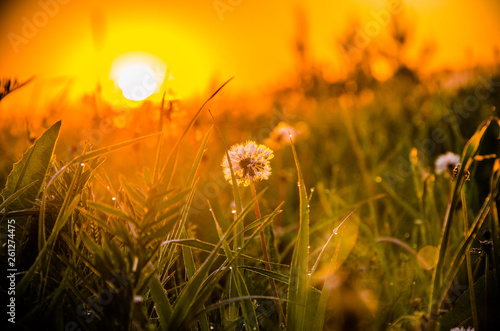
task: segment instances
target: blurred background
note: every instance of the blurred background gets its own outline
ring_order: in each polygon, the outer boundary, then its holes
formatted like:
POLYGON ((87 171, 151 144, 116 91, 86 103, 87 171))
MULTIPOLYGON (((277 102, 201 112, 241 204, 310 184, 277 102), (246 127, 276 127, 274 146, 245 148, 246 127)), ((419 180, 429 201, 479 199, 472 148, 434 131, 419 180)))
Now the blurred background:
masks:
MULTIPOLYGON (((213 0, 169 1, 142 1, 20 0, 3 2, 0 24, 1 76, 23 79, 36 75, 37 80, 20 95, 2 106, 9 109, 14 103, 17 109, 2 113, 24 113, 34 105, 46 105, 70 85, 73 100, 93 91, 99 83, 106 100, 111 102, 114 97, 114 82, 110 80, 110 71, 116 58, 131 52, 143 52, 157 57, 163 61, 171 77, 165 81, 164 88, 172 88, 178 96, 187 97, 206 95, 207 89, 230 77, 235 76, 228 93, 255 96, 294 81, 302 65, 314 66, 320 70, 324 78, 333 81, 347 76, 352 51, 380 44, 380 51, 391 52, 398 51, 386 47, 392 24, 405 32, 403 57, 406 64, 425 75, 446 69, 458 70, 495 63, 500 31, 500 2, 493 0, 480 0, 473 4, 464 0, 424 0, 278 1, 213 0), (347 51, 342 45, 346 37, 354 33, 358 37, 347 51)), ((397 68, 397 63, 386 58, 381 54, 377 54, 368 64, 377 79, 386 80, 397 68)), ((149 99, 158 101, 161 97, 159 93, 149 99)))

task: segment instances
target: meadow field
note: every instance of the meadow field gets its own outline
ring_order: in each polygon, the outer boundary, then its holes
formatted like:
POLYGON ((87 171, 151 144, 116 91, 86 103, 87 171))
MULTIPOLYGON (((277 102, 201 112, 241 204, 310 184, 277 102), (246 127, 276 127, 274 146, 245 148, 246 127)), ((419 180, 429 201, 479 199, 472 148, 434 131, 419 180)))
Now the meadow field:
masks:
MULTIPOLYGON (((13 329, 40 330, 241 330, 497 330, 500 307, 500 227, 498 207, 500 184, 500 63, 428 75, 404 61, 405 31, 391 35, 395 55, 386 55, 396 66, 383 80, 373 67, 373 46, 353 55, 344 76, 330 80, 321 67, 302 62, 304 51, 298 38, 296 79, 269 90, 260 100, 228 93, 237 77, 219 80, 202 96, 184 100, 167 91, 161 101, 110 102, 102 95, 100 85, 74 103, 57 101, 26 116, 7 114, 1 105, 35 81, 16 81, 14 77, 2 77, 0 89, 0 164, 1 270, 4 317, 13 329)), ((345 35, 347 46, 353 36, 345 35)))
POLYGON ((431 81, 425 82, 406 69, 382 84, 370 79, 364 88, 352 80, 330 83, 312 75, 292 88, 275 91, 271 110, 252 114, 251 105, 241 105, 237 112, 210 103, 224 93, 224 86, 197 109, 166 101, 161 105, 142 105, 126 114, 131 117, 120 129, 109 108, 95 109, 88 130, 93 130, 94 141, 77 141, 78 126, 65 132, 65 123, 44 121, 48 128, 31 142, 24 131, 15 125, 2 127, 3 176, 2 229, 3 239, 2 262, 16 262, 16 322, 28 328, 44 326, 48 329, 228 330, 303 330, 446 330, 461 326, 482 330, 495 329, 499 295, 497 271, 500 255, 498 247, 499 120, 495 113, 500 101, 500 76, 478 67, 472 80, 452 90, 431 81), (28 147, 20 159, 18 146, 28 147), (145 116, 157 110, 162 116, 145 116), (128 134, 127 140, 112 141, 128 134))

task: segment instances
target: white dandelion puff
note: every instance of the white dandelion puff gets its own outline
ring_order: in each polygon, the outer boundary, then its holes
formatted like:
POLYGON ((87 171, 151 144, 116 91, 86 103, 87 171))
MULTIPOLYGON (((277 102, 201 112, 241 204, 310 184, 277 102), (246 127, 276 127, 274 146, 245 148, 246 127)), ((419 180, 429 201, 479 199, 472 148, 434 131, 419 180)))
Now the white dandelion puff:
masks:
POLYGON ((474 331, 474 328, 469 327, 468 326, 466 330, 463 326, 460 327, 458 327, 450 329, 450 331, 474 331))
MULTIPOLYGON (((246 143, 233 145, 228 152, 231 163, 238 186, 247 186, 256 181, 267 180, 271 174, 270 160, 274 157, 273 152, 271 149, 264 145, 259 145, 253 141, 247 141, 246 143)), ((227 155, 225 155, 221 165, 222 166, 225 179, 232 184, 231 175, 227 155)))
POLYGON ((443 154, 438 157, 435 162, 435 170, 436 174, 446 174, 451 175, 456 166, 460 163, 460 157, 457 155, 451 152, 447 152, 446 154, 443 154))

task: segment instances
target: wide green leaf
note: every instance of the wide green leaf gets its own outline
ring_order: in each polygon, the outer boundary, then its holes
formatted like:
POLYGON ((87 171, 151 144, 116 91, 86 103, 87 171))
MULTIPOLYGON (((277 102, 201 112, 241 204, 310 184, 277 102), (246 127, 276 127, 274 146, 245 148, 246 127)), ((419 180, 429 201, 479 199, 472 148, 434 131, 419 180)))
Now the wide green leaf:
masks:
MULTIPOLYGON (((1 194, 4 200, 15 194, 20 189, 30 185, 28 189, 23 192, 19 197, 8 206, 8 210, 18 210, 30 208, 38 196, 45 178, 47 174, 50 163, 58 138, 61 125, 61 121, 58 121, 45 131, 23 155, 20 161, 14 164, 12 171, 8 176, 6 185, 1 194)), ((23 219, 17 219, 17 224, 22 227, 27 218, 23 219)))

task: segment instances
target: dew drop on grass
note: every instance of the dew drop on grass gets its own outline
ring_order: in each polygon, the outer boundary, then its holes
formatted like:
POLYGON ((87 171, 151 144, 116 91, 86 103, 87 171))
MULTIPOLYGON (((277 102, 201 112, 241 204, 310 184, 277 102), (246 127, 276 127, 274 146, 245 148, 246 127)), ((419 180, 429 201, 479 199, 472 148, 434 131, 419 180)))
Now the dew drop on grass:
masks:
POLYGON ((336 231, 332 234, 337 235, 338 233, 336 231))
POLYGON ((116 201, 116 197, 112 197, 112 200, 115 201, 116 201))
POLYGON ((82 167, 86 164, 82 162, 80 165, 81 165, 82 167))
POLYGON ((230 212, 232 212, 232 214, 236 214, 236 210, 234 209, 230 212))
POLYGON ((298 187, 300 187, 300 183, 298 183, 298 187))

